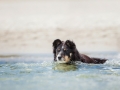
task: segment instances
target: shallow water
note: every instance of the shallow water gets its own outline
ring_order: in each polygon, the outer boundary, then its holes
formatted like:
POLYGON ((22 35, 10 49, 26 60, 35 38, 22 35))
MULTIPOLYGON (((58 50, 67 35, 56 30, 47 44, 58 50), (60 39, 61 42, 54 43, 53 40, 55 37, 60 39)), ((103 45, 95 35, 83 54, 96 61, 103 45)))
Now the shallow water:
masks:
POLYGON ((119 90, 120 80, 120 53, 115 53, 111 52, 113 53, 87 53, 91 56, 104 58, 105 57, 109 59, 105 64, 98 64, 100 65, 94 64, 82 64, 84 63, 74 65, 56 64, 53 63, 53 55, 49 54, 42 54, 22 55, 10 55, 0 56, 0 90, 63 90, 89 90, 119 90))

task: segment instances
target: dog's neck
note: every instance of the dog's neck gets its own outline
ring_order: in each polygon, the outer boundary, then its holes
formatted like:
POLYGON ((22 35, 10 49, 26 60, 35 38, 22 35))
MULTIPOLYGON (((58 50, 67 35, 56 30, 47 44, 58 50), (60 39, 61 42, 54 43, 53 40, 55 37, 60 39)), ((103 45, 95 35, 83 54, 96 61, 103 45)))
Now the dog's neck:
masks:
POLYGON ((76 48, 75 51, 74 51, 72 56, 71 57, 71 61, 82 61, 83 58, 81 56, 78 50, 76 48))

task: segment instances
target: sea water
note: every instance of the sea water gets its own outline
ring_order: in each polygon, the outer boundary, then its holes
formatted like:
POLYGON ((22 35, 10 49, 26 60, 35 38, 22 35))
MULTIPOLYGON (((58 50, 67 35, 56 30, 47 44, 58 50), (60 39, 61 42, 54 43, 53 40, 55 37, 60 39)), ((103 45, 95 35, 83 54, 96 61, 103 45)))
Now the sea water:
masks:
POLYGON ((102 52, 103 53, 89 53, 89 56, 91 56, 103 58, 107 58, 109 60, 104 64, 92 64, 78 63, 75 65, 57 64, 53 62, 53 55, 51 54, 46 54, 18 55, 1 55, 0 58, 0 90, 120 90, 120 53, 113 53, 115 52, 110 53, 106 53, 102 52))

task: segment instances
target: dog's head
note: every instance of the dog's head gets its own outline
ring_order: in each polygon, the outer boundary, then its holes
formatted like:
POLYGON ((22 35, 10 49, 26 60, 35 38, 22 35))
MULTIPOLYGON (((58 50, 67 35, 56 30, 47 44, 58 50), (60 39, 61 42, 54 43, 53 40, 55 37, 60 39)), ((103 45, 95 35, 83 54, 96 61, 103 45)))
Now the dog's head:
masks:
POLYGON ((55 41, 54 39, 53 46, 54 60, 55 61, 56 61, 60 63, 69 63, 72 59, 74 55, 76 48, 76 46, 74 42, 69 40, 64 41, 66 42, 59 40, 61 39, 56 39, 55 41))

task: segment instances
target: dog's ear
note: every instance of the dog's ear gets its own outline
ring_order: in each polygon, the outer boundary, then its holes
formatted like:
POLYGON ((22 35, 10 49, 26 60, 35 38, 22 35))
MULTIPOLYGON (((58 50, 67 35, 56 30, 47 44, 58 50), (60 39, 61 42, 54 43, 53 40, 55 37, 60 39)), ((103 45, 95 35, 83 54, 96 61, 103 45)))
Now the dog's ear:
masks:
POLYGON ((56 47, 58 46, 63 42, 59 39, 55 39, 57 40, 54 40, 53 45, 54 48, 58 48, 56 47))
POLYGON ((53 47, 54 59, 56 62, 56 50, 57 46, 58 46, 63 42, 59 39, 57 39, 53 41, 53 47))
POLYGON ((75 49, 76 47, 75 43, 72 41, 68 40, 65 42, 65 46, 66 45, 71 49, 75 49))

